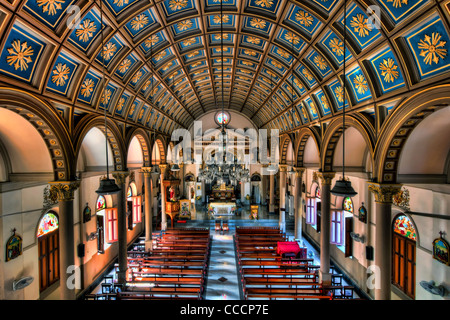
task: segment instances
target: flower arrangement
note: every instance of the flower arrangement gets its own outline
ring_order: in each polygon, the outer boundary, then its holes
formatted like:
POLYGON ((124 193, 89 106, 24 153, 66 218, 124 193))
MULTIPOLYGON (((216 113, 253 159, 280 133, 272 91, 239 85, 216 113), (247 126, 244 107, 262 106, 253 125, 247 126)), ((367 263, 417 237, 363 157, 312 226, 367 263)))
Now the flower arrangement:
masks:
POLYGON ((199 195, 200 196, 196 196, 196 200, 201 200, 202 197, 199 195))

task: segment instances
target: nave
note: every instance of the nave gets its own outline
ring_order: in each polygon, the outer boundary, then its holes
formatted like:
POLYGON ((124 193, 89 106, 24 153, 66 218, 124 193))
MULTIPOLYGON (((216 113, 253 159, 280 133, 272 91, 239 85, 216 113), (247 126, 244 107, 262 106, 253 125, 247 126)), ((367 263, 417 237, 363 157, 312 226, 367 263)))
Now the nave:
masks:
POLYGON ((100 283, 88 294, 83 297, 87 300, 253 300, 324 300, 361 299, 358 292, 364 296, 359 289, 348 283, 349 279, 345 276, 332 264, 330 270, 332 281, 330 287, 322 286, 318 281, 318 270, 320 266, 320 253, 304 238, 294 239, 293 219, 287 219, 285 234, 280 230, 276 219, 272 218, 255 221, 231 218, 222 221, 223 230, 210 220, 199 220, 164 231, 154 232, 153 249, 151 253, 145 253, 145 237, 139 237, 137 241, 130 246, 128 253, 130 273, 124 286, 117 284, 117 265, 103 276, 100 283), (279 242, 299 245, 290 252, 281 252, 278 247, 279 242))

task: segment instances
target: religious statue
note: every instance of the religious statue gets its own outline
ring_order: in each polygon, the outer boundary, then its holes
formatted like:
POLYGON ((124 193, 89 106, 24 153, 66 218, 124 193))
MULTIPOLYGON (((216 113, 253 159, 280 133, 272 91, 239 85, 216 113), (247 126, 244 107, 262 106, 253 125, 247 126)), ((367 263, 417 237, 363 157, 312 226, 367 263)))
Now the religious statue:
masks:
POLYGON ((171 186, 169 189, 169 200, 172 201, 176 201, 175 196, 175 189, 171 186))

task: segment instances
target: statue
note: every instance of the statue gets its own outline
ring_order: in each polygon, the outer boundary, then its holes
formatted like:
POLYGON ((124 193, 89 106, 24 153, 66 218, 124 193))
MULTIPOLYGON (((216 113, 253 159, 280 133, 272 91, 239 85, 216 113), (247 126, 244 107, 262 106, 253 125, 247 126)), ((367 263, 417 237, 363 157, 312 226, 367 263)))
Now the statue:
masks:
POLYGON ((173 187, 171 186, 169 189, 169 200, 172 201, 176 201, 175 196, 175 191, 173 187))

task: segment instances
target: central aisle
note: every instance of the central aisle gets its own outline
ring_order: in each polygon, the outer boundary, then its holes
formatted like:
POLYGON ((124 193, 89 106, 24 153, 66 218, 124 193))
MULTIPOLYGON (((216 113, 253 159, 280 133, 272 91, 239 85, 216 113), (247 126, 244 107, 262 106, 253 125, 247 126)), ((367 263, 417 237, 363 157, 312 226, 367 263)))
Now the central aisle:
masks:
POLYGON ((240 300, 241 291, 238 278, 236 261, 236 257, 233 236, 230 229, 227 234, 222 235, 218 232, 212 231, 211 236, 210 260, 208 268, 206 286, 204 297, 205 300, 240 300))

